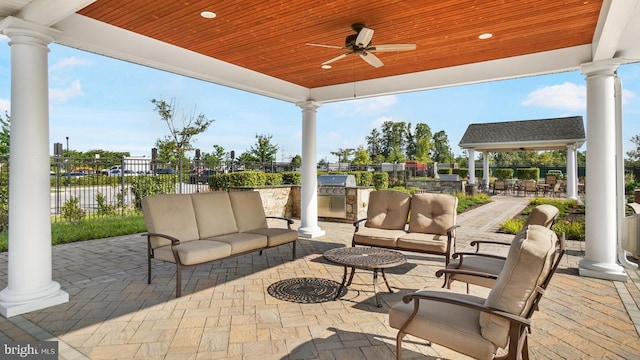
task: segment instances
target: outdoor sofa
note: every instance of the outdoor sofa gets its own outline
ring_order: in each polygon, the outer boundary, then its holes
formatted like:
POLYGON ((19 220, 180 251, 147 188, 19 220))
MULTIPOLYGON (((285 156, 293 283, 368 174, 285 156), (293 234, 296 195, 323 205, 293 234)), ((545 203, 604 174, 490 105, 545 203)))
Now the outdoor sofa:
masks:
POLYGON ((361 219, 354 222, 355 229, 352 241, 352 246, 360 245, 439 255, 445 256, 445 266, 449 263, 452 248, 455 244, 455 233, 458 198, 454 195, 435 193, 425 193, 412 195, 398 191, 390 190, 373 191, 370 195, 366 219, 361 219))
POLYGON ((147 238, 148 248, 148 283, 151 284, 151 260, 153 259, 176 264, 176 297, 181 297, 181 281, 183 268, 189 267, 282 245, 292 243, 292 260, 295 260, 297 231, 291 229, 292 220, 288 218, 265 216, 260 193, 253 191, 217 191, 188 194, 176 194, 149 196, 142 199, 142 206, 148 233, 144 234, 147 238), (278 228, 268 227, 267 218, 281 219, 286 222, 286 227, 278 228))

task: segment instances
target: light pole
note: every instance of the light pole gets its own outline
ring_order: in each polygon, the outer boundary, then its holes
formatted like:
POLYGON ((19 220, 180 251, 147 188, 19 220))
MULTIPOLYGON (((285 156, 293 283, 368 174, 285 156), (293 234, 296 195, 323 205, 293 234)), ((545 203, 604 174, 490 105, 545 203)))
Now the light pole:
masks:
POLYGON ((66 164, 67 182, 67 186, 70 186, 70 167, 69 148, 69 138, 70 137, 66 136, 66 160, 66 164))

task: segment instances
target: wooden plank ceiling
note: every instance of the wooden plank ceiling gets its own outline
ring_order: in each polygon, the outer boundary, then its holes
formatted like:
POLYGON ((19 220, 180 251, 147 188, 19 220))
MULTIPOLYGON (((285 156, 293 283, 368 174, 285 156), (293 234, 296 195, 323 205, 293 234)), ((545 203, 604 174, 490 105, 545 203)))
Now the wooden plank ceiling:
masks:
POLYGON ((262 0, 258 1, 230 0, 219 1, 201 0, 98 0, 78 13, 115 26, 306 87, 311 88, 422 71, 526 54, 591 43, 603 0, 573 0, 551 1, 529 0, 483 0, 471 1, 449 0, 432 1, 418 0, 407 1, 395 0, 262 0), (385 65, 375 69, 357 56, 349 56, 333 63, 332 69, 322 69, 319 64, 345 52, 340 49, 309 46, 304 43, 315 43, 344 46, 345 37, 354 33, 351 29, 352 23, 363 23, 375 32, 371 44, 416 43, 416 51, 376 53, 385 65), (213 11, 217 16, 211 20, 200 16, 201 11, 213 11), (492 33, 493 37, 487 40, 477 39, 482 33, 492 33))

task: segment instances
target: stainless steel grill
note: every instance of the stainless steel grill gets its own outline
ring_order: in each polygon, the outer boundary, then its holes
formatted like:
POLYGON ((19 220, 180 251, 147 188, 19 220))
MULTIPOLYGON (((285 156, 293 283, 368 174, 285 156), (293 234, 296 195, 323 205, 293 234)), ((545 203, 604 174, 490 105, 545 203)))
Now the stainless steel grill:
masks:
POLYGON ((352 175, 320 175, 318 178, 318 217, 346 218, 346 187, 356 187, 355 177, 352 175))

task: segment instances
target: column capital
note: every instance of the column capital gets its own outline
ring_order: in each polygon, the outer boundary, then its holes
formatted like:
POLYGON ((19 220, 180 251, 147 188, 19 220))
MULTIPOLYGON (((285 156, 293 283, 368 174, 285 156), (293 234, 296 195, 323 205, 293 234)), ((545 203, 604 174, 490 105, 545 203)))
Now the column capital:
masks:
POLYGON ((58 35, 62 33, 62 31, 23 20, 19 18, 9 16, 0 22, 0 31, 6 35, 11 39, 9 45, 17 43, 28 43, 45 46, 53 42, 58 35))
POLYGON ((608 59, 604 60, 586 63, 581 64, 580 70, 582 74, 587 75, 587 77, 591 76, 604 75, 608 75, 613 76, 618 68, 622 64, 626 62, 621 59, 608 59))
POLYGON ((308 100, 304 101, 301 101, 296 103, 296 105, 304 110, 315 110, 321 106, 322 106, 322 103, 312 100, 308 100))

